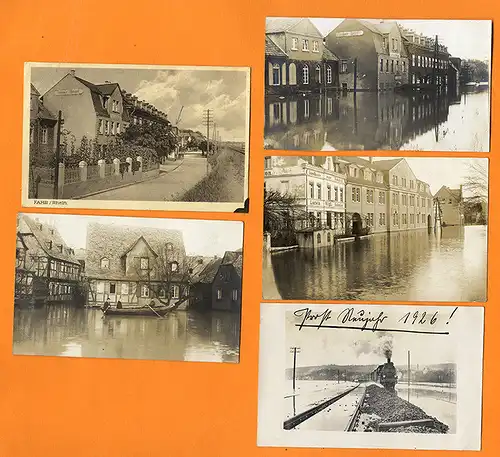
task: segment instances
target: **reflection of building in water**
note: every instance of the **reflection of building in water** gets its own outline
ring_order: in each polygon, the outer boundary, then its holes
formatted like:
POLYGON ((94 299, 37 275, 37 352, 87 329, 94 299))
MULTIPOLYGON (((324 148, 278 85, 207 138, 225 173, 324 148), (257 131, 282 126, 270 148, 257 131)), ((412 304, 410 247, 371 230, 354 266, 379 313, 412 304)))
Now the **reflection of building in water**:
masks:
POLYGON ((311 91, 318 92, 328 89, 338 88, 338 58, 323 44, 323 36, 308 18, 266 18, 265 70, 265 86, 266 92, 275 94, 302 91, 311 91))
POLYGON ((441 211, 441 220, 443 226, 456 225, 464 225, 464 212, 463 203, 462 186, 458 189, 451 189, 446 186, 442 186, 436 194, 435 197, 439 202, 439 206, 441 211))
POLYGON ((408 63, 407 52, 403 44, 403 40, 398 24, 393 21, 383 21, 377 22, 354 19, 346 19, 325 37, 325 43, 330 50, 337 55, 340 60, 339 68, 341 88, 345 90, 367 90, 371 91, 393 89, 408 83, 408 63))
POLYGON ((432 195, 428 184, 417 179, 405 159, 375 160, 367 160, 357 157, 274 156, 265 158, 265 190, 276 190, 285 195, 294 195, 300 213, 307 215, 299 223, 300 227, 332 228, 338 233, 362 234, 367 231, 372 232, 396 231, 432 227, 432 195))
POLYGON ((265 149, 318 150, 396 150, 415 138, 433 129, 438 133, 437 127, 447 121, 451 98, 445 95, 441 96, 425 93, 401 94, 392 92, 364 93, 353 94, 312 94, 282 97, 268 96, 265 102, 265 149))

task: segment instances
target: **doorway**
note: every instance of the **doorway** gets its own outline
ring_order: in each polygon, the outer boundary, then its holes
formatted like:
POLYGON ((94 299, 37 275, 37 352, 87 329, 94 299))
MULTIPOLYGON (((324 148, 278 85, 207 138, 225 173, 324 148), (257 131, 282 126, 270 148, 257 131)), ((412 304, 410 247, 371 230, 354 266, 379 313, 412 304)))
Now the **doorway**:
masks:
POLYGON ((352 220, 352 234, 356 236, 361 234, 362 228, 362 221, 361 217, 359 213, 353 213, 352 220))

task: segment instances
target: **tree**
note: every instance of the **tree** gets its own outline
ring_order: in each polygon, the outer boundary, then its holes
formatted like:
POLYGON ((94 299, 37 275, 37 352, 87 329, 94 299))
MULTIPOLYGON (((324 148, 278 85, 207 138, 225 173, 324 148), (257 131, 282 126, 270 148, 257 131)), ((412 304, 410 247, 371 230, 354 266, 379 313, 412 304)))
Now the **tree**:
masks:
POLYGON ((467 195, 466 197, 462 197, 465 203, 471 205, 479 203, 482 207, 484 219, 487 220, 488 212, 488 207, 489 177, 487 161, 483 159, 476 159, 468 164, 468 169, 467 173, 464 177, 463 189, 467 195))
POLYGON ((183 303, 190 298, 190 287, 192 276, 191 271, 185 263, 183 258, 170 242, 163 246, 161 251, 155 258, 147 257, 147 265, 143 265, 144 258, 137 258, 135 266, 136 275, 139 280, 139 290, 143 285, 147 285, 151 298, 157 300, 163 305, 170 306, 174 309, 178 307, 183 303), (174 297, 173 292, 174 286, 179 286, 179 291, 178 296, 174 297), (176 300, 173 306, 171 303, 172 299, 176 300))
POLYGON ((131 144, 146 147, 152 149, 157 153, 158 157, 165 157, 177 148, 177 140, 172 134, 171 127, 163 124, 150 124, 144 123, 140 124, 130 125, 124 132, 117 136, 118 141, 124 144, 131 144))
POLYGON ((264 231, 270 233, 272 239, 280 239, 281 244, 295 244, 296 231, 306 221, 307 216, 303 209, 298 204, 297 199, 294 195, 287 193, 283 194, 276 190, 266 190, 264 193, 264 231))
POLYGON ((461 67, 461 78, 463 83, 474 82, 489 82, 489 67, 488 63, 478 60, 472 59, 463 61, 461 67))

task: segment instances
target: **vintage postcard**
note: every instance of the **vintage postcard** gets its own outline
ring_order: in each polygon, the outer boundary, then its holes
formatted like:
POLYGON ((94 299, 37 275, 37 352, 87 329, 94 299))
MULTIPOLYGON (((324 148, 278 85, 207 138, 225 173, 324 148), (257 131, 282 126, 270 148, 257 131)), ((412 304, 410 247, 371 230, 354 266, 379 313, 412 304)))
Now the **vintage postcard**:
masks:
POLYGON ((25 87, 22 197, 24 206, 88 208, 248 212, 250 68, 241 67, 181 67, 161 66, 25 63, 25 87))
POLYGON ((109 358, 228 362, 239 362, 240 318, 242 301, 243 223, 236 221, 130 218, 123 217, 45 214, 18 214, 17 227, 14 312, 13 353, 20 355, 38 355, 109 358))
POLYGON ((483 349, 483 307, 340 304, 327 305, 266 303, 261 305, 258 446, 464 450, 479 450, 481 445, 482 367, 483 349))
POLYGON ((265 43, 265 120, 264 144, 266 149, 287 150, 400 150, 490 152, 490 99, 492 22, 488 20, 419 20, 270 17, 266 20, 265 43))
POLYGON ((265 158, 264 197, 263 298, 269 300, 336 300, 470 302, 485 302, 487 297, 488 205, 488 158, 476 158, 318 156, 271 156, 265 158))

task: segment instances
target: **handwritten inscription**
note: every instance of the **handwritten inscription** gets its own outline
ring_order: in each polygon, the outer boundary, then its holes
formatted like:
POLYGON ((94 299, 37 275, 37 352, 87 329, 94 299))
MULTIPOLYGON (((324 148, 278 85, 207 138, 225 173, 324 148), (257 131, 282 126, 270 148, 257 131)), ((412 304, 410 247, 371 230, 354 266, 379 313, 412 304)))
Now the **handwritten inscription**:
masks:
MULTIPOLYGON (((372 312, 371 309, 350 307, 342 309, 338 314, 334 315, 332 309, 327 308, 322 311, 315 311, 309 307, 305 307, 294 311, 294 315, 300 319, 296 325, 299 331, 305 328, 313 328, 348 329, 374 332, 379 331, 419 333, 440 334, 448 334, 449 332, 433 330, 439 320, 439 311, 431 312, 419 310, 406 313, 398 319, 391 318, 383 311, 372 312), (388 322, 392 320, 399 322, 398 328, 386 328, 391 326, 388 322), (428 328, 423 328, 424 324, 428 328)), ((446 325, 450 322, 457 309, 456 307, 448 318, 446 325)))

